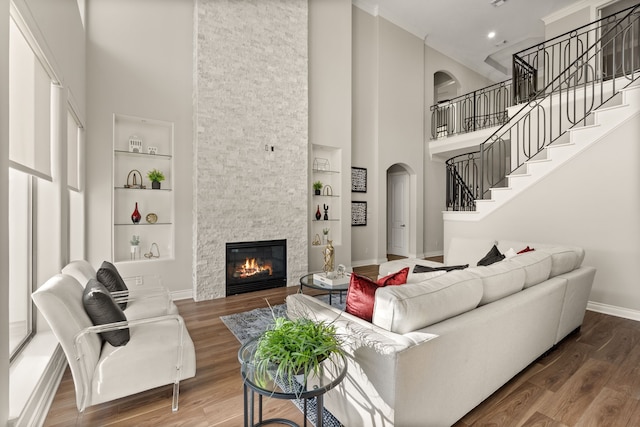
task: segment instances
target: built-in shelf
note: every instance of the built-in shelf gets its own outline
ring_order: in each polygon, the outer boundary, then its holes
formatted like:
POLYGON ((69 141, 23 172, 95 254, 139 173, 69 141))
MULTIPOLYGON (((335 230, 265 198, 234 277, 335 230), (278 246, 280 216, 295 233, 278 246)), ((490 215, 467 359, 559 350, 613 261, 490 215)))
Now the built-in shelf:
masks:
POLYGON ((340 194, 333 194, 334 188, 339 193, 341 188, 341 149, 333 147, 311 144, 311 161, 312 167, 310 177, 311 184, 320 181, 323 185, 320 195, 314 194, 314 189, 310 187, 309 207, 311 218, 309 242, 311 247, 325 247, 325 245, 313 245, 312 242, 323 235, 323 228, 330 228, 329 237, 332 241, 334 246, 339 246, 342 240, 341 223, 343 217, 340 194), (324 212, 323 205, 329 205, 328 215, 329 219, 324 221, 324 212), (315 217, 318 207, 322 216, 319 221, 315 217))
POLYGON ((142 256, 133 262, 147 262, 174 258, 174 215, 173 172, 174 126, 171 122, 114 114, 113 119, 113 177, 112 250, 114 262, 131 262, 131 241, 133 236, 139 236, 140 241, 139 246, 141 253, 148 252, 153 243, 158 245, 160 257, 151 259, 142 256), (159 169, 166 176, 159 189, 153 189, 146 175, 151 169, 159 169), (130 218, 137 204, 141 218, 140 223, 134 224, 130 218), (151 213, 155 214, 158 220, 153 223, 146 222, 146 216, 151 213), (136 182, 132 183, 132 174, 136 176, 136 182), (135 183, 136 187, 127 187, 135 183))

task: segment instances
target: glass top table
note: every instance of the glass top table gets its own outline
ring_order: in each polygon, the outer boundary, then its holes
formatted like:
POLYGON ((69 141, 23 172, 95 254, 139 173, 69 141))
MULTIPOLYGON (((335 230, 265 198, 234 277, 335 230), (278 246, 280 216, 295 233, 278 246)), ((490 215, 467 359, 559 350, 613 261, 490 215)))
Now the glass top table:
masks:
POLYGON ((329 294, 329 304, 332 305, 332 294, 339 294, 340 298, 340 302, 342 302, 342 297, 347 290, 348 290, 349 284, 348 282, 344 284, 330 286, 314 279, 313 277, 314 273, 309 274, 305 275, 300 278, 300 292, 304 294, 304 287, 311 289, 323 291, 329 294))
POLYGON ((255 337, 240 347, 237 355, 241 365, 241 374, 244 385, 244 427, 271 424, 283 424, 296 427, 299 425, 292 421, 281 418, 274 418, 263 420, 262 411, 262 396, 283 399, 303 399, 303 407, 304 425, 307 426, 307 400, 316 397, 316 427, 323 427, 323 396, 326 392, 335 387, 345 378, 347 370, 347 361, 344 355, 335 354, 321 363, 319 373, 312 372, 307 375, 306 382, 303 374, 291 379, 274 378, 271 374, 267 379, 256 372, 254 359, 259 337, 255 337), (255 393, 258 393, 258 422, 255 424, 255 393))

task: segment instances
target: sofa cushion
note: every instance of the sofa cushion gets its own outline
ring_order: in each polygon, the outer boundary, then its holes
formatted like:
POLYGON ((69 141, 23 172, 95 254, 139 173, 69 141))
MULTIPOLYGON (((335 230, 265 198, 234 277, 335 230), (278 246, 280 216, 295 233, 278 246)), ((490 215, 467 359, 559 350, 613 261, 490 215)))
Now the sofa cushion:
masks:
MULTIPOLYGON (((352 272, 349 286, 347 292, 345 311, 348 313, 370 322, 373 314, 376 291, 380 288, 385 286, 383 279, 381 279, 377 282, 371 280, 368 278, 352 272)), ((389 286, 403 284, 404 282, 401 283, 397 280, 387 280, 389 286)), ((400 272, 405 271, 405 279, 409 269, 404 269, 400 272)))
POLYGON ((395 273, 390 274, 377 280, 377 284, 380 286, 395 285, 399 285, 407 283, 407 277, 409 273, 409 267, 406 267, 395 273))
MULTIPOLYGON (((86 312, 94 325, 101 325, 123 321, 127 320, 125 314, 115 301, 106 287, 95 279, 90 279, 87 284, 83 293, 83 304, 86 312)), ((128 327, 123 329, 99 333, 103 338, 113 346, 122 346, 128 343, 130 336, 128 327)))
POLYGON ((487 253, 484 257, 477 262, 477 266, 487 266, 502 260, 506 257, 498 250, 497 245, 493 245, 491 249, 487 253))
POLYGON ((372 323, 389 331, 402 334, 416 330, 468 311, 476 307, 482 296, 482 281, 465 270, 456 270, 419 283, 414 283, 405 285, 379 288, 375 294, 375 302, 372 323))
POLYGON ((506 262, 510 263, 524 269, 525 273, 525 277, 524 288, 536 285, 548 279, 550 275, 552 262, 550 254, 538 251, 528 251, 509 259, 506 262))
MULTIPOLYGON (((110 292, 127 291, 128 289, 124 281, 115 266, 111 263, 107 261, 104 261, 101 266, 96 273, 96 277, 98 281, 104 285, 106 289, 110 292)), ((128 304, 125 302, 119 303, 120 307, 124 310, 128 304)))
POLYGON ((436 270, 436 271, 417 273, 410 271, 407 279, 407 283, 419 283, 438 276, 446 274, 448 272, 445 270, 436 270))
POLYGON ((489 266, 483 266, 470 268, 465 271, 482 279, 483 293, 479 305, 487 304, 522 290, 525 282, 525 273, 524 269, 514 264, 505 262, 499 262, 489 266))
POLYGON ((556 246, 554 247, 548 247, 538 248, 539 251, 547 253, 551 255, 552 264, 551 267, 550 277, 552 277, 572 271, 580 266, 584 257, 584 250, 581 248, 556 246))

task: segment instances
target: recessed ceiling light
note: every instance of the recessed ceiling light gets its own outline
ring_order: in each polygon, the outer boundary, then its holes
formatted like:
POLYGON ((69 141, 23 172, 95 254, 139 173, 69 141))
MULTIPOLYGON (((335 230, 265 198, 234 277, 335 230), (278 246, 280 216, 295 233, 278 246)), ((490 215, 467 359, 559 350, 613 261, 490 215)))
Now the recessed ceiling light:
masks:
POLYGON ((494 38, 496 34, 494 31, 492 31, 488 33, 487 37, 490 39, 494 38))

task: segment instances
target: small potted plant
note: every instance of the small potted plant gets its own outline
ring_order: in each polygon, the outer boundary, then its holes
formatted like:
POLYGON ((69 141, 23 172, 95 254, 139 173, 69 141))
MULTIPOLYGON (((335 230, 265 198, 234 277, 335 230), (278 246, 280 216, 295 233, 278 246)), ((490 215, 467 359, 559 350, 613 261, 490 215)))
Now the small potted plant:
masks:
POLYGON ((319 375, 322 362, 334 355, 345 355, 341 346, 342 341, 338 335, 334 324, 321 321, 316 321, 303 317, 293 320, 283 317, 274 317, 275 324, 258 338, 254 361, 256 370, 256 378, 264 382, 270 379, 275 379, 293 384, 296 376, 303 376, 305 382, 309 375, 319 375))
POLYGON ((150 170, 147 174, 148 179, 152 182, 152 188, 155 189, 160 189, 161 187, 161 183, 165 178, 164 174, 160 171, 156 169, 150 170))
POLYGON ((140 239, 139 235, 132 235, 132 239, 130 240, 131 250, 131 259, 134 260, 138 258, 139 258, 139 247, 140 239))
POLYGON ((323 187, 323 185, 321 181, 317 181, 313 183, 313 187, 315 192, 315 195, 320 195, 323 187))

